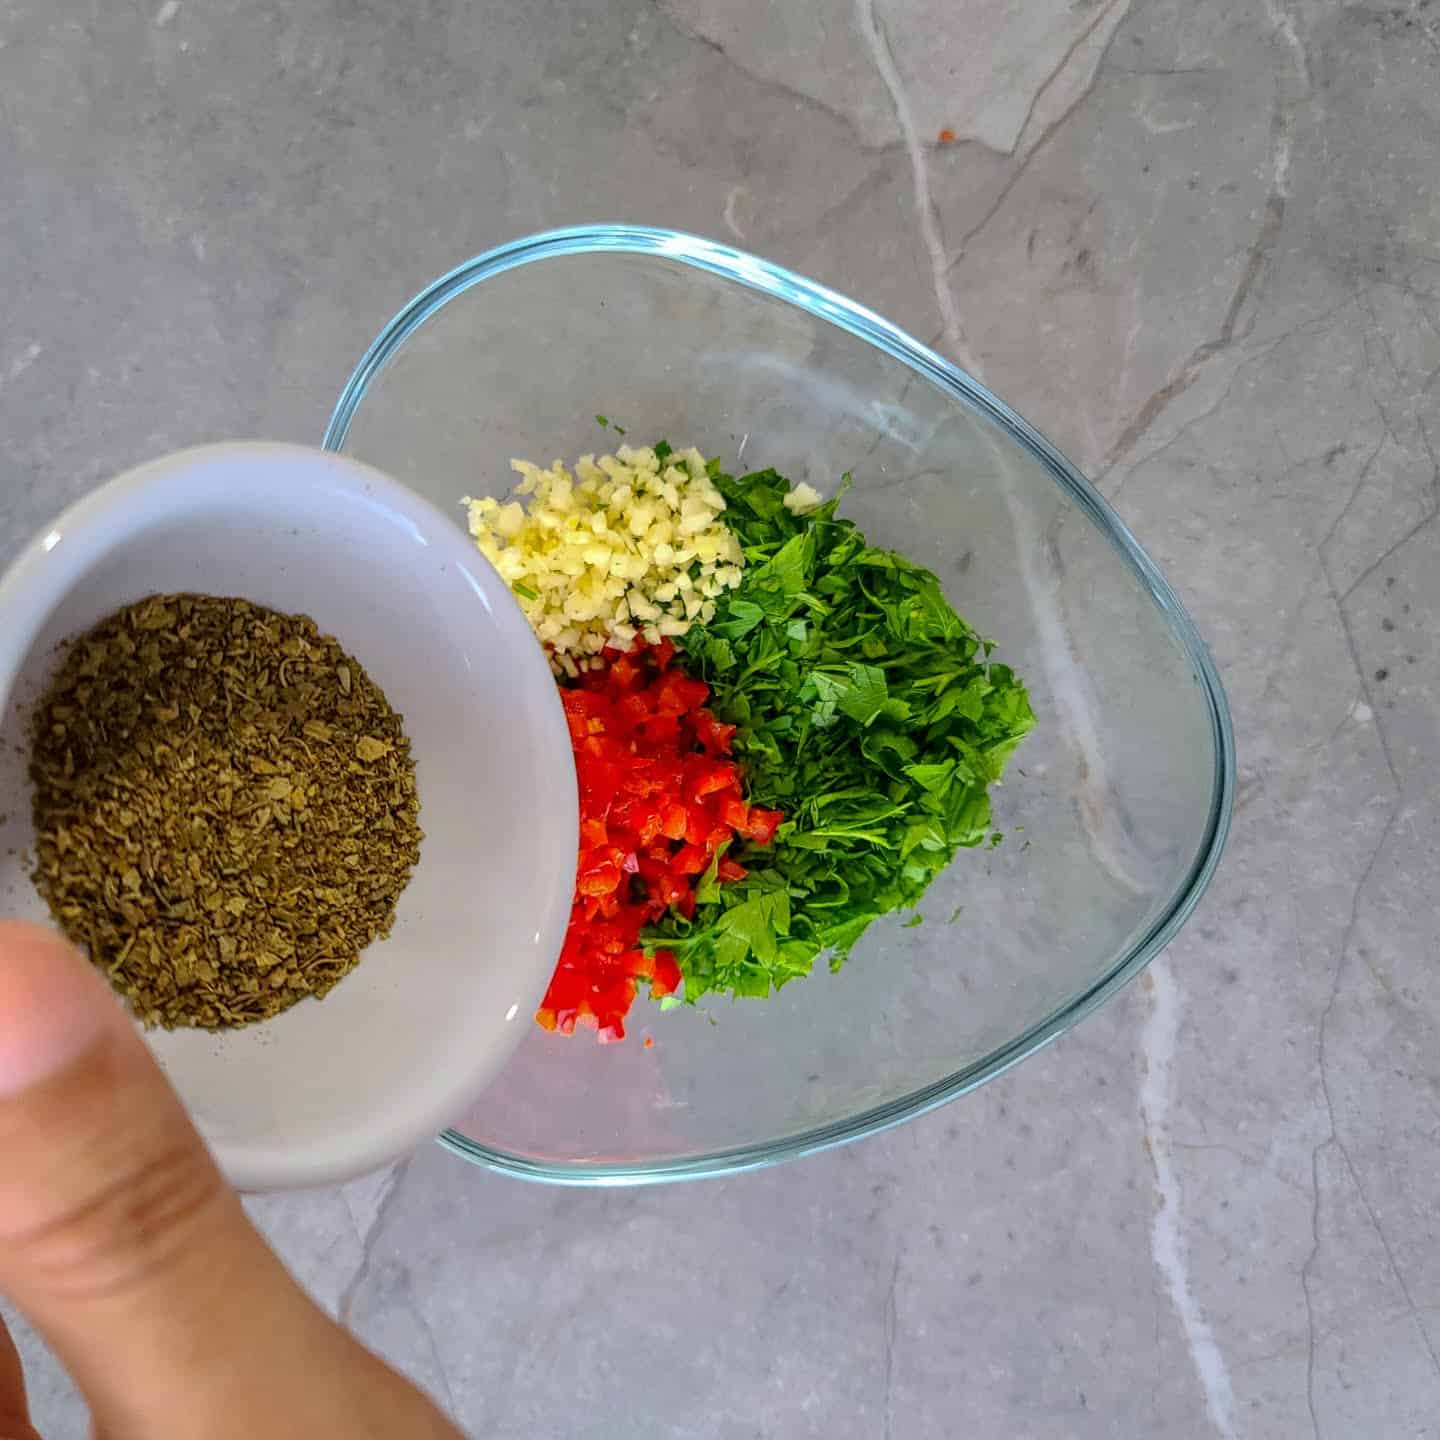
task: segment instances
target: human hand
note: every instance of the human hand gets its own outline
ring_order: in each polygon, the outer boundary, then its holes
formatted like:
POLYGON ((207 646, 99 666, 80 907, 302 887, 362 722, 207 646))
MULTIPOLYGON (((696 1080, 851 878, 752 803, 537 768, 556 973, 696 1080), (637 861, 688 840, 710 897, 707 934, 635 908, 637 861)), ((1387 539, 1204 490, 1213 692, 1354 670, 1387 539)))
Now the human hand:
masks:
MULTIPOLYGON (((0 922, 0 1289, 37 1327, 70 1371, 91 1408, 98 1440, 300 1440, 459 1440, 459 1433, 416 1391, 329 1319, 301 1291, 250 1224, 235 1194, 227 1187, 173 1092, 99 975, 59 937, 36 927, 0 922)), ((39 1440, 29 1423, 18 1356, 0 1324, 0 1440, 39 1440)))

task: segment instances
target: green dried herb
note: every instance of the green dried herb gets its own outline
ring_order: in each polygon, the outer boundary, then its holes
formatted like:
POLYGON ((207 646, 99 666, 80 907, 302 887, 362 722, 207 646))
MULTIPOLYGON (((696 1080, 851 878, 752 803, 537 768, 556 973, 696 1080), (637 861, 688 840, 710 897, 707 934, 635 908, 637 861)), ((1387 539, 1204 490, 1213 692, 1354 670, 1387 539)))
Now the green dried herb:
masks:
POLYGON ((167 594, 130 605, 73 642, 34 716, 30 768, 36 841, 35 884, 59 923, 148 1024, 224 1029, 268 1019, 308 995, 323 996, 355 966, 364 947, 390 931, 397 902, 419 857, 418 793, 403 722, 359 664, 307 617, 283 615, 239 599, 167 594))

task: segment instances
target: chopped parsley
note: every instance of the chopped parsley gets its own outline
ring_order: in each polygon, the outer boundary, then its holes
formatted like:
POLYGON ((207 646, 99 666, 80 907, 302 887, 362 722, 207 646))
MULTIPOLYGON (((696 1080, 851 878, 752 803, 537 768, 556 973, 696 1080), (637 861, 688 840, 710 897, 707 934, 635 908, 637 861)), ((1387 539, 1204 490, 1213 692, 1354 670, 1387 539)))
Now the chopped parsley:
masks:
POLYGON ((869 925, 884 915, 914 907, 959 849, 995 841, 988 790, 1035 721, 1024 686, 947 602, 935 575, 892 551, 872 547, 852 522, 837 517, 838 498, 800 515, 785 506, 790 483, 773 469, 733 478, 711 463, 712 478, 728 503, 726 520, 742 542, 747 562, 742 584, 719 600, 714 620, 679 641, 683 668, 711 685, 710 707, 723 722, 738 725, 734 749, 745 770, 749 800, 787 815, 771 846, 742 843, 730 853, 749 873, 732 883, 702 885, 693 921, 672 914, 647 934, 647 946, 675 953, 688 1002, 712 991, 759 997, 810 971, 820 955, 838 970, 869 925))

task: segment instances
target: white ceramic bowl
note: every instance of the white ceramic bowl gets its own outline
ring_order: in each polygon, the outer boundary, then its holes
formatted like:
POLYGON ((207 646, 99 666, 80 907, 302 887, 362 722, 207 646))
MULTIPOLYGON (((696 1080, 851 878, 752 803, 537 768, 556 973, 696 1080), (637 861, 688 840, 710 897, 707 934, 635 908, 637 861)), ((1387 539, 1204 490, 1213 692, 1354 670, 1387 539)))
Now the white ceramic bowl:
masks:
POLYGON ((0 914, 43 920, 48 917, 22 863, 33 837, 25 762, 25 715, 54 668, 56 644, 148 594, 187 591, 239 596, 284 611, 308 614, 357 658, 403 715, 416 761, 425 843, 390 937, 368 949, 360 966, 322 1001, 305 1000, 273 1020, 234 1033, 144 1032, 232 1182, 245 1189, 271 1189, 338 1181, 383 1164, 457 1118, 500 1068, 528 1029, 562 943, 573 886, 578 811, 571 751, 555 685, 527 624, 504 586, 451 518, 366 464, 305 448, 270 444, 228 444, 185 452, 132 470, 77 504, 31 545, 0 582, 0 816, 0 914))

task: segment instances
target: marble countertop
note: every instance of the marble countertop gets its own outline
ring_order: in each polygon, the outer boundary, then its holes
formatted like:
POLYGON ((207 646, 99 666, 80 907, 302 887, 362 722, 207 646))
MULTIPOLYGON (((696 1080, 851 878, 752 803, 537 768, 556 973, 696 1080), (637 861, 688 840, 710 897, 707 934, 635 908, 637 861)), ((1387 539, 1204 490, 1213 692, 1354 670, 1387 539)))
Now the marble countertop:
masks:
MULTIPOLYGON (((853 294, 974 369, 1094 476, 1182 593, 1214 650, 1234 707, 1241 771, 1233 838, 1215 885, 1190 925, 1141 981, 1050 1049, 967 1099, 887 1135, 813 1160, 724 1182, 640 1192, 546 1191, 487 1175, 430 1146, 387 1174, 332 1192, 257 1201, 252 1213, 315 1293, 482 1436, 885 1437, 1440 1437, 1440 924, 1433 892, 1440 850, 1440 526, 1440 5, 1427 0, 591 0, 514 6, 372 0, 0 0, 0 564, 60 505, 127 464, 206 438, 317 439, 345 374, 389 313, 432 276, 489 244, 560 223, 619 217, 728 238, 853 294)), ((24 1332, 46 1436, 80 1436, 84 1422, 64 1379, 24 1332)))

